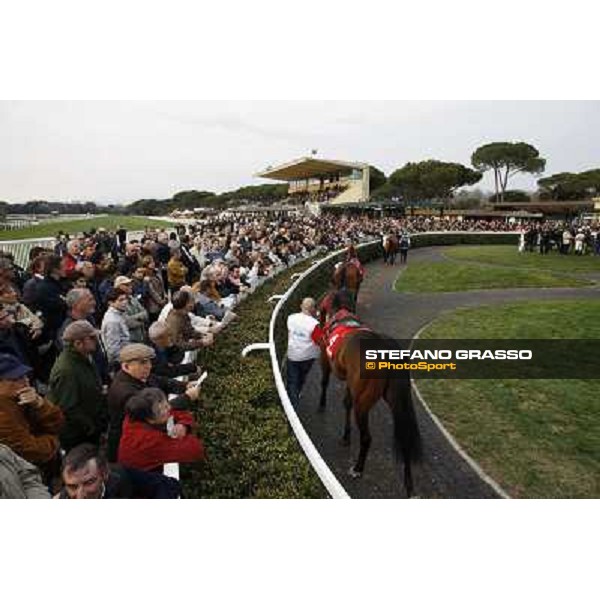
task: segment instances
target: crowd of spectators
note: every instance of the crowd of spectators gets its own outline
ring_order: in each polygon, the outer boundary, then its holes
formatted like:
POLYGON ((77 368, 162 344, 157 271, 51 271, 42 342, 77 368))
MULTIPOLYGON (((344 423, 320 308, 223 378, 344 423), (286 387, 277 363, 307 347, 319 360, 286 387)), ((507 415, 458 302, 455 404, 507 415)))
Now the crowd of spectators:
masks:
POLYGON ((544 222, 525 227, 522 232, 519 247, 520 252, 537 252, 544 254, 555 252, 564 255, 591 255, 600 256, 600 231, 597 225, 580 224, 576 225, 564 222, 544 222))
POLYGON ((195 364, 184 363, 185 351, 202 348, 213 351, 222 330, 236 322, 235 305, 264 277, 317 247, 317 231, 299 224, 297 230, 278 222, 215 220, 209 226, 201 225, 180 234, 148 230, 134 239, 121 228, 117 232, 91 231, 71 238, 59 234, 54 249, 32 248, 27 269, 15 265, 10 254, 0 258, 0 475, 13 483, 0 481, 2 496, 39 497, 41 488, 60 497, 121 497, 124 491, 146 497, 177 497, 180 493, 178 483, 161 481, 164 464, 202 461, 206 458, 193 412, 201 393, 196 381, 202 370, 195 364), (28 481, 36 480, 29 493, 28 481))
POLYGON ((338 196, 348 188, 348 184, 336 184, 310 191, 298 191, 283 200, 284 203, 295 204, 305 204, 306 202, 315 203, 324 203, 329 202, 338 196))
POLYGON ((115 497, 179 497, 179 484, 162 475, 163 466, 170 462, 200 462, 205 460, 204 444, 198 434, 200 388, 195 384, 202 368, 184 362, 185 350, 218 351, 220 332, 236 323, 235 306, 259 281, 318 248, 332 250, 392 233, 404 236, 425 231, 517 231, 535 231, 536 241, 560 229, 560 251, 583 253, 591 247, 598 254, 596 230, 586 229, 571 231, 567 246, 562 225, 541 224, 529 229, 503 219, 489 220, 434 219, 429 217, 305 216, 268 218, 217 216, 172 233, 150 229, 133 237, 120 227, 115 233, 99 229, 72 237, 58 235, 54 249, 32 248, 26 270, 17 266, 10 255, 0 255, 0 497, 110 498, 115 497))

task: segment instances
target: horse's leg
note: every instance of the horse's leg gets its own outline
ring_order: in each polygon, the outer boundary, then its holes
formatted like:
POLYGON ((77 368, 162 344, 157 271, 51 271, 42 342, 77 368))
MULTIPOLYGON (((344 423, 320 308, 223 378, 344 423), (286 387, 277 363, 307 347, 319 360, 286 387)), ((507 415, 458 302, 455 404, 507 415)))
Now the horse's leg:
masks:
POLYGON ((354 478, 362 476, 366 459, 371 443, 372 439, 369 428, 369 409, 361 407, 360 402, 360 398, 357 398, 357 402, 355 404, 355 417, 360 436, 360 446, 359 455, 356 464, 349 470, 349 474, 354 478))
POLYGON ((346 387, 346 392, 344 397, 345 415, 345 422, 344 431, 342 439, 342 443, 347 446, 350 445, 351 431, 351 420, 352 402, 352 398, 349 387, 346 387))
POLYGON ((321 385, 321 393, 319 405, 319 411, 324 411, 326 406, 327 392, 331 371, 329 361, 324 351, 322 351, 321 358, 321 368, 322 372, 321 385))

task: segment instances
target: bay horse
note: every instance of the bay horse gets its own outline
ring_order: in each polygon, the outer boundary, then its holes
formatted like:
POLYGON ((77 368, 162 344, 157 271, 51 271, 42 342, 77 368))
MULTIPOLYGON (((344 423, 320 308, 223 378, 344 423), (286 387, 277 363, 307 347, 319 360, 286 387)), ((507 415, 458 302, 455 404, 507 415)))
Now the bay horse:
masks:
POLYGON ((352 294, 353 310, 355 310, 359 291, 362 280, 362 276, 361 271, 358 265, 351 261, 345 261, 335 269, 333 277, 333 282, 335 289, 339 290, 344 289, 352 294))
POLYGON ((408 498, 413 495, 412 464, 420 458, 421 450, 421 439, 413 404, 409 371, 402 378, 370 379, 360 377, 360 340, 386 340, 387 345, 391 343, 389 338, 360 325, 356 316, 351 313, 352 301, 351 295, 345 290, 335 292, 328 313, 329 319, 325 327, 325 334, 321 342, 321 366, 322 370, 321 391, 319 410, 325 410, 327 389, 331 373, 347 384, 344 398, 345 420, 342 441, 345 445, 350 445, 351 427, 351 415, 353 411, 360 438, 360 450, 355 464, 350 468, 349 473, 354 478, 362 475, 372 439, 369 427, 369 412, 382 397, 392 411, 394 446, 396 460, 402 458, 404 467, 403 480, 408 498), (344 325, 348 326, 351 320, 356 324, 342 338, 332 355, 328 351, 331 347, 337 327, 344 325))
POLYGON ((397 236, 393 234, 390 234, 384 237, 383 246, 383 254, 384 264, 394 265, 397 252, 398 252, 399 244, 397 236))

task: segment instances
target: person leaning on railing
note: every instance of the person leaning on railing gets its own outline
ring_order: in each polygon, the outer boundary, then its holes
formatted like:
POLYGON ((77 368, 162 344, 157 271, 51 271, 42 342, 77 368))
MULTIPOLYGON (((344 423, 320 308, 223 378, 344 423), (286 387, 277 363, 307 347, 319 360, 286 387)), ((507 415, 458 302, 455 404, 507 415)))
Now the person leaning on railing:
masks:
POLYGON ((194 329, 190 316, 194 309, 195 303, 193 295, 184 290, 174 293, 172 303, 173 307, 166 319, 165 323, 170 333, 174 345, 184 350, 191 350, 212 345, 214 341, 214 336, 210 333, 200 333, 194 329))
POLYGON ((188 463, 201 461, 205 458, 203 442, 193 433, 196 426, 191 412, 174 410, 163 392, 157 388, 147 388, 132 396, 126 404, 126 412, 118 455, 119 462, 127 467, 148 471, 161 469, 167 463, 188 463))
POLYGON ((158 321, 150 326, 149 331, 149 336, 151 345, 155 352, 155 357, 153 361, 152 371, 155 375, 173 377, 189 376, 193 378, 200 374, 200 368, 194 363, 183 363, 185 356, 185 351, 172 343, 171 335, 167 326, 164 322, 158 321))
POLYGON ((121 350, 119 357, 121 368, 114 378, 108 390, 108 399, 109 425, 107 450, 108 458, 112 462, 116 461, 117 453, 127 401, 138 392, 148 387, 157 387, 167 394, 178 394, 170 401, 173 408, 177 410, 190 410, 192 402, 199 399, 199 388, 193 383, 184 383, 171 378, 157 376, 152 373, 152 362, 155 357, 155 351, 149 346, 142 344, 130 344, 121 350))

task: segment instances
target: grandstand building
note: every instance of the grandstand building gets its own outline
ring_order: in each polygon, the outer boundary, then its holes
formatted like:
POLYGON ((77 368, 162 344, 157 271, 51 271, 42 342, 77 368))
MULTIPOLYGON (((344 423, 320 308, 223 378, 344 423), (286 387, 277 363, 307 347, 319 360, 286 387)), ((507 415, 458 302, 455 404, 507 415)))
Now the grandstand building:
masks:
POLYGON ((314 212, 318 212, 321 205, 334 205, 349 204, 367 201, 369 197, 369 165, 365 163, 350 162, 313 157, 301 157, 296 160, 276 166, 270 166, 254 176, 288 183, 288 201, 298 204, 303 204, 314 212))

